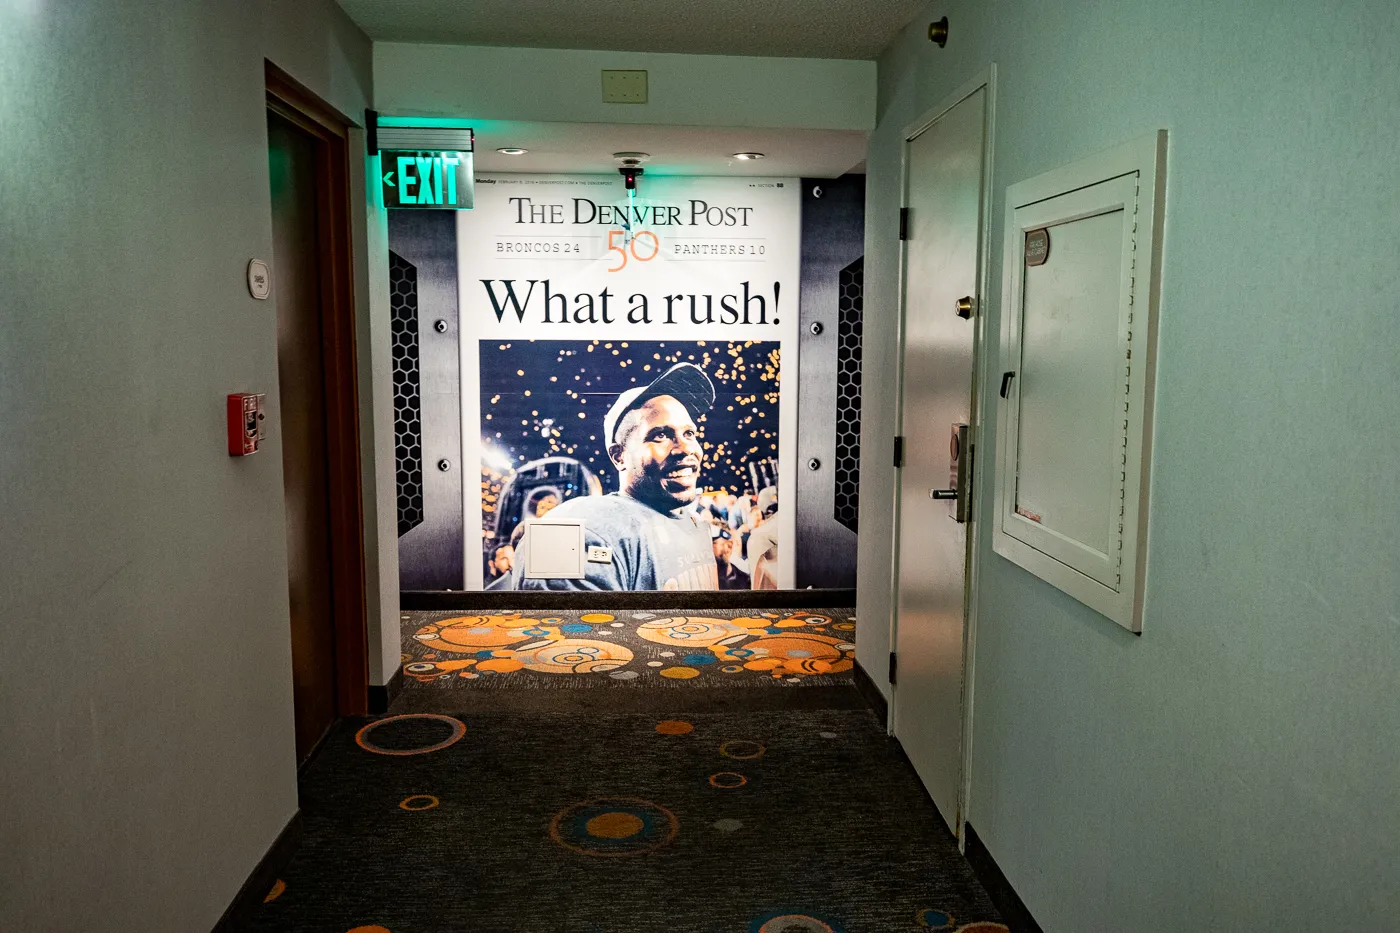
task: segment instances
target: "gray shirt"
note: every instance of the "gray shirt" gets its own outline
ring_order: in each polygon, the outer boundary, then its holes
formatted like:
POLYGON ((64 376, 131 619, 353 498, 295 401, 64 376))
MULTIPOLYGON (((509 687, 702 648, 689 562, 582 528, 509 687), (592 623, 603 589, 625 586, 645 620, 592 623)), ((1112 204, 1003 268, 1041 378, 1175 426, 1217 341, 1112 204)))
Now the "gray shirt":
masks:
MULTIPOLYGON (((718 590, 717 568, 708 527, 697 520, 689 508, 664 513, 630 497, 615 493, 604 496, 583 496, 566 501, 548 514, 551 519, 581 520, 585 528, 585 547, 603 546, 612 549, 611 563, 585 562, 585 578, 526 579, 522 562, 514 568, 512 588, 520 590, 532 589, 643 590, 718 590)), ((527 549, 530 532, 528 526, 521 544, 527 549)))

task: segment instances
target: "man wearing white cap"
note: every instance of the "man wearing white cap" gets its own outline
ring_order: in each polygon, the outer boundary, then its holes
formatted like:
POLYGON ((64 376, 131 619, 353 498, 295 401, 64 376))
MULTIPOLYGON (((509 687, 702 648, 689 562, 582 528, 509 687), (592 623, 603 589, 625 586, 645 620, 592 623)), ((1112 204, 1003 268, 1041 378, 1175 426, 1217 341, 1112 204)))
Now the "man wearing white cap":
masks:
POLYGON ((619 476, 619 492, 605 496, 587 496, 570 499, 549 513, 552 519, 579 519, 585 527, 585 547, 605 547, 611 550, 610 562, 587 562, 585 578, 527 579, 518 563, 515 572, 514 589, 684 590, 718 590, 718 578, 708 526, 698 520, 691 506, 701 494, 700 478, 703 456, 696 421, 714 405, 714 386, 703 370, 692 364, 679 362, 647 386, 630 389, 620 395, 603 419, 606 451, 619 476))

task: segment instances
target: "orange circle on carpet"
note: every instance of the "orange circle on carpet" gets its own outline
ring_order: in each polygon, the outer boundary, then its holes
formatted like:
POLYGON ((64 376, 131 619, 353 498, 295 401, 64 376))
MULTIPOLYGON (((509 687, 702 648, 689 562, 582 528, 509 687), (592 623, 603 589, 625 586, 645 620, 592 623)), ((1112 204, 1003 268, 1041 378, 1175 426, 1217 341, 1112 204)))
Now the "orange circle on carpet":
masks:
POLYGON ((591 613, 579 616, 581 622, 596 624, 612 622, 616 618, 613 615, 604 613, 591 613))
POLYGON ((751 661, 745 662, 743 666, 745 669, 759 671, 772 670, 782 665, 784 660, 777 658, 760 658, 751 661))
POLYGON ((282 879, 278 879, 265 897, 264 903, 268 903, 274 901, 286 891, 286 883, 282 879))
POLYGON ((760 743, 749 740, 730 740, 720 744, 719 751, 722 756, 738 760, 752 760, 760 758, 766 753, 766 747, 760 743))
POLYGON ((412 713, 390 716, 368 723, 355 734, 355 741, 364 750, 383 755, 403 757, 431 753, 448 747, 456 743, 466 732, 465 725, 454 718, 440 714, 424 713, 412 713), (442 722, 450 727, 451 733, 447 738, 435 744, 413 749, 391 749, 378 746, 371 742, 368 737, 372 730, 389 723, 414 720, 442 722))
POLYGON ((683 721, 668 720, 657 723, 656 730, 659 734, 668 735, 682 735, 687 734, 693 731, 694 727, 691 723, 683 721))
POLYGON ((601 814, 588 820, 586 824, 586 830, 589 835, 600 838, 617 839, 627 838, 638 834, 645 826, 644 821, 634 814, 616 811, 601 814))
POLYGON ((412 812, 428 810, 437 807, 440 803, 439 799, 432 795, 422 794, 409 796, 399 803, 401 809, 412 812), (422 805, 416 805, 417 801, 427 801, 422 805))
POLYGON ((746 777, 735 772, 720 772, 710 776, 709 783, 716 788, 725 789, 735 789, 744 786, 748 781, 746 777))
POLYGON ((661 676, 673 679, 690 679, 699 676, 700 670, 690 667, 679 666, 664 669, 659 672, 661 676))
POLYGON ((539 623, 514 615, 486 615, 461 617, 425 624, 414 634, 414 639, 421 644, 432 649, 453 652, 473 652, 483 649, 503 648, 529 639, 523 630, 539 623))
POLYGON ((550 822, 549 835, 558 844, 581 855, 603 857, 622 857, 646 854, 667 845, 674 840, 679 831, 679 823, 674 814, 654 803, 636 798, 620 797, 606 797, 574 804, 557 813, 550 822))

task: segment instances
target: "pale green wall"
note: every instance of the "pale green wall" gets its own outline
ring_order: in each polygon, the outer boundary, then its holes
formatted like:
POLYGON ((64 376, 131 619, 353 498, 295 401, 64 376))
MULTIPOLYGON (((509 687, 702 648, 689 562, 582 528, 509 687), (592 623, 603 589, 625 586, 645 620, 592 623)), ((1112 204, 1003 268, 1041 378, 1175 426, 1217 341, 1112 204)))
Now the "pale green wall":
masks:
POLYGON ((876 68, 874 62, 860 61, 486 47, 378 42, 373 46, 377 107, 385 113, 437 114, 503 120, 869 130, 874 122, 876 68), (646 104, 604 104, 601 99, 601 69, 647 69, 649 98, 646 104))
MULTIPOLYGON (((300 3, 91 0, 83 4, 23 0, 0 3, 0 518, 0 707, 0 930, 185 933, 209 929, 297 807, 280 452, 274 411, 267 451, 241 462, 226 456, 223 395, 234 390, 277 392, 275 307, 247 296, 243 269, 251 256, 272 257, 262 68, 265 54, 353 118, 371 99, 370 44, 329 0, 300 3)), ((362 236, 357 246, 363 335, 369 280, 362 236)))
MULTIPOLYGON (((999 66, 993 203, 992 334, 999 324, 1002 219, 1007 185, 1165 126, 1171 132, 1147 604, 1143 636, 1136 638, 999 557, 983 536, 970 821, 1048 933, 1148 933, 1185 930, 1266 931, 1304 927, 1393 930, 1400 918, 1400 549, 1392 518, 1400 509, 1400 203, 1396 156, 1400 149, 1400 9, 1380 0, 1303 11, 1285 2, 1081 4, 1057 0, 967 0, 932 5, 880 59, 880 119, 869 158, 863 507, 889 502, 889 477, 899 140, 902 127, 994 61, 999 66), (948 14, 952 38, 942 51, 922 37, 928 20, 948 14)), ((876 619, 888 614, 887 579, 872 569, 861 585, 861 658, 886 649, 876 619)), ((863 514, 860 567, 877 568, 890 551, 863 514)), ((978 460, 991 463, 992 418, 978 460)), ((979 505, 989 515, 991 485, 984 482, 979 505)))

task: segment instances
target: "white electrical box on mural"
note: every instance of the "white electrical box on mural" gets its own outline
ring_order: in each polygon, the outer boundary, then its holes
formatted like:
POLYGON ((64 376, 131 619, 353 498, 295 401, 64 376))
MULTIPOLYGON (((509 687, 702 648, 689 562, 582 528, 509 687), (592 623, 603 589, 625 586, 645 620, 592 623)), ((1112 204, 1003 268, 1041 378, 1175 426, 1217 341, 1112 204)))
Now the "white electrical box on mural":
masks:
POLYGON ((1146 558, 1150 454, 1167 137, 1166 130, 1009 187, 1007 200, 1000 385, 999 450, 995 467, 994 551, 1131 631, 1141 633, 1146 558))
POLYGON ((522 542, 524 553, 525 577, 532 579, 575 579, 585 577, 584 561, 585 549, 584 525, 578 521, 537 519, 528 523, 522 542))

